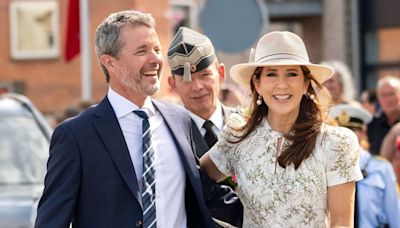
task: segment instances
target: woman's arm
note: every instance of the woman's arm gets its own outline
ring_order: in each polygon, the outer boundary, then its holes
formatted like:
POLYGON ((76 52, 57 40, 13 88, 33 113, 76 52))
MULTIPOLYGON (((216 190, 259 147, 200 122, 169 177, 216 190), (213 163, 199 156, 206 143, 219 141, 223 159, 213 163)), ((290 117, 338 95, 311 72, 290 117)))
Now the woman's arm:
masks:
POLYGON ((209 154, 207 151, 200 159, 200 166, 201 170, 205 171, 209 177, 217 183, 227 178, 227 176, 226 176, 221 172, 219 170, 209 156, 209 154))
POLYGON ((328 207, 330 215, 331 226, 336 228, 341 227, 353 227, 354 218, 355 194, 355 182, 353 181, 347 183, 333 186, 328 188, 328 207))

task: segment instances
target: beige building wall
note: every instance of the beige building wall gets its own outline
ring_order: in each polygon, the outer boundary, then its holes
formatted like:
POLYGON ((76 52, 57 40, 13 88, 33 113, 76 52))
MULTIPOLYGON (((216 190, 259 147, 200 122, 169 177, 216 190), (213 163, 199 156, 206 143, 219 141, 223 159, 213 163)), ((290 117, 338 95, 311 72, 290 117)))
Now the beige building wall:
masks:
POLYGON ((339 60, 346 62, 347 59, 346 54, 346 43, 347 45, 346 36, 347 28, 348 24, 346 23, 349 16, 346 9, 346 0, 334 0, 336 1, 328 0, 323 1, 324 10, 322 24, 322 42, 324 46, 322 53, 322 58, 328 60, 332 59, 339 60))

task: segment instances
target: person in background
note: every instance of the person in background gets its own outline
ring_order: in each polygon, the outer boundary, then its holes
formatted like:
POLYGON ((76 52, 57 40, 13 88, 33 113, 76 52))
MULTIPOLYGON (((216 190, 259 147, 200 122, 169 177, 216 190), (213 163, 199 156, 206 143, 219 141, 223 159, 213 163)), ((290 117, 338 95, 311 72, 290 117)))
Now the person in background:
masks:
POLYGON ((221 85, 221 87, 219 95, 219 99, 223 105, 225 105, 229 107, 241 107, 243 104, 243 96, 238 88, 231 84, 225 83, 221 85))
POLYGON ((59 124, 65 120, 76 116, 80 113, 93 105, 95 105, 93 102, 89 101, 80 101, 78 104, 72 105, 68 107, 61 113, 56 117, 56 122, 54 127, 55 127, 59 124))
MULTIPOLYGON (((219 133, 224 125, 226 119, 229 115, 237 110, 222 105, 218 99, 221 85, 225 79, 225 68, 224 64, 219 62, 215 54, 214 47, 208 37, 193 30, 185 27, 180 27, 172 40, 168 50, 168 61, 170 65, 172 74, 168 79, 169 84, 174 91, 179 95, 185 108, 189 111, 192 121, 192 134, 194 138, 196 154, 199 158, 217 142, 219 133)), ((235 192, 228 187, 235 187, 230 177, 220 186, 214 185, 212 180, 203 182, 203 187, 207 205, 212 215, 219 225, 221 225, 220 220, 240 228, 242 224, 243 208, 235 192)))
POLYGON ((162 50, 155 27, 155 21, 152 15, 130 10, 110 14, 97 28, 95 36, 96 53, 109 86, 108 93, 99 104, 86 110, 76 117, 65 121, 56 128, 51 139, 50 156, 48 160, 44 191, 39 203, 35 225, 38 228, 68 228, 72 222, 72 227, 86 227, 101 228, 105 227, 182 228, 190 227, 207 228, 215 227, 204 201, 200 177, 192 148, 190 128, 190 117, 184 109, 179 106, 154 100, 150 97, 160 89, 160 75, 163 64, 162 50))
POLYGON ((335 60, 328 61, 324 61, 319 64, 331 66, 335 70, 335 74, 330 78, 322 84, 328 89, 332 97, 333 105, 340 104, 355 103, 359 104, 355 99, 356 91, 353 78, 349 69, 345 63, 335 60))
POLYGON ((396 175, 398 183, 399 188, 400 186, 400 123, 398 123, 393 126, 383 140, 382 145, 380 151, 380 155, 388 159, 392 164, 394 168, 396 175))
POLYGON ((358 106, 347 104, 335 105, 331 110, 331 115, 337 122, 339 126, 346 127, 354 131, 358 137, 361 147, 360 167, 363 173, 364 179, 357 182, 356 201, 356 213, 355 221, 357 221, 356 228, 396 227, 400 227, 400 213, 396 185, 396 179, 392 165, 384 158, 377 155, 371 155, 368 151, 368 141, 366 133, 366 126, 372 119, 372 115, 366 110, 358 106))
POLYGON ((360 98, 360 102, 363 108, 370 112, 373 115, 377 112, 379 111, 379 104, 377 98, 376 93, 374 89, 367 89, 369 90, 364 90, 361 94, 360 98))
POLYGON ((355 182, 362 178, 358 163, 359 155, 359 145, 356 135, 348 129, 326 124, 325 121, 330 100, 329 92, 321 85, 334 74, 332 67, 310 63, 305 45, 301 38, 293 33, 285 31, 275 31, 262 36, 258 42, 253 60, 248 63, 234 65, 230 70, 230 75, 234 81, 245 88, 251 89, 253 99, 248 115, 232 114, 222 132, 219 140, 200 160, 201 168, 205 171, 216 181, 223 180, 232 173, 236 174, 238 186, 238 194, 244 206, 244 216, 243 227, 353 227, 353 219, 355 182))
POLYGON ((370 152, 374 155, 379 155, 381 147, 382 141, 393 125, 400 121, 400 79, 396 77, 392 76, 386 76, 379 79, 377 84, 376 91, 378 100, 380 107, 380 111, 374 114, 372 121, 368 125, 367 130, 367 134, 371 147, 370 152))

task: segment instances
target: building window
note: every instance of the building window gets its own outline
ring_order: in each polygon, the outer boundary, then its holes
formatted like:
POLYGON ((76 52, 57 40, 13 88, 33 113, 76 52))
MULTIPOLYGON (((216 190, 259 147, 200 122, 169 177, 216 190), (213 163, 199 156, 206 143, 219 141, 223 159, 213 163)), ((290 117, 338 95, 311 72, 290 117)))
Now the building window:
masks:
POLYGON ((59 53, 58 44, 59 22, 58 13, 58 2, 53 0, 49 0, 45 1, 12 1, 10 5, 10 14, 11 54, 13 59, 28 59, 49 58, 53 58, 57 57, 59 53))
POLYGON ((188 27, 193 29, 197 29, 198 25, 197 17, 198 11, 196 2, 192 0, 170 0, 171 7, 170 12, 170 17, 169 17, 171 21, 173 34, 174 34, 178 31, 179 27, 183 26, 188 27))

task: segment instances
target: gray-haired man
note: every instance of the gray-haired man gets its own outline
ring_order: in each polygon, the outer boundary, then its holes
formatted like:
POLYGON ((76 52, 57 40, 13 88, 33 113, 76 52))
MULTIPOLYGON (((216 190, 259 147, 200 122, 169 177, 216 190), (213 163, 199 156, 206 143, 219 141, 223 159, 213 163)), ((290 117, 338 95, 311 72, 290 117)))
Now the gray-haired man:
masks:
MULTIPOLYGON (((169 84, 180 97, 184 106, 190 113, 192 120, 192 133, 195 142, 196 154, 199 158, 215 144, 218 139, 218 135, 225 123, 225 119, 236 110, 222 105, 218 98, 221 83, 225 80, 225 68, 224 64, 220 63, 216 57, 213 45, 208 37, 193 30, 185 27, 181 27, 173 38, 168 50, 168 61, 171 67, 172 75, 168 79, 169 84)), ((237 227, 242 227, 243 208, 236 194, 231 188, 226 185, 218 185, 207 179, 204 175, 203 187, 207 205, 212 215, 218 222, 223 221, 228 223, 237 227)))

